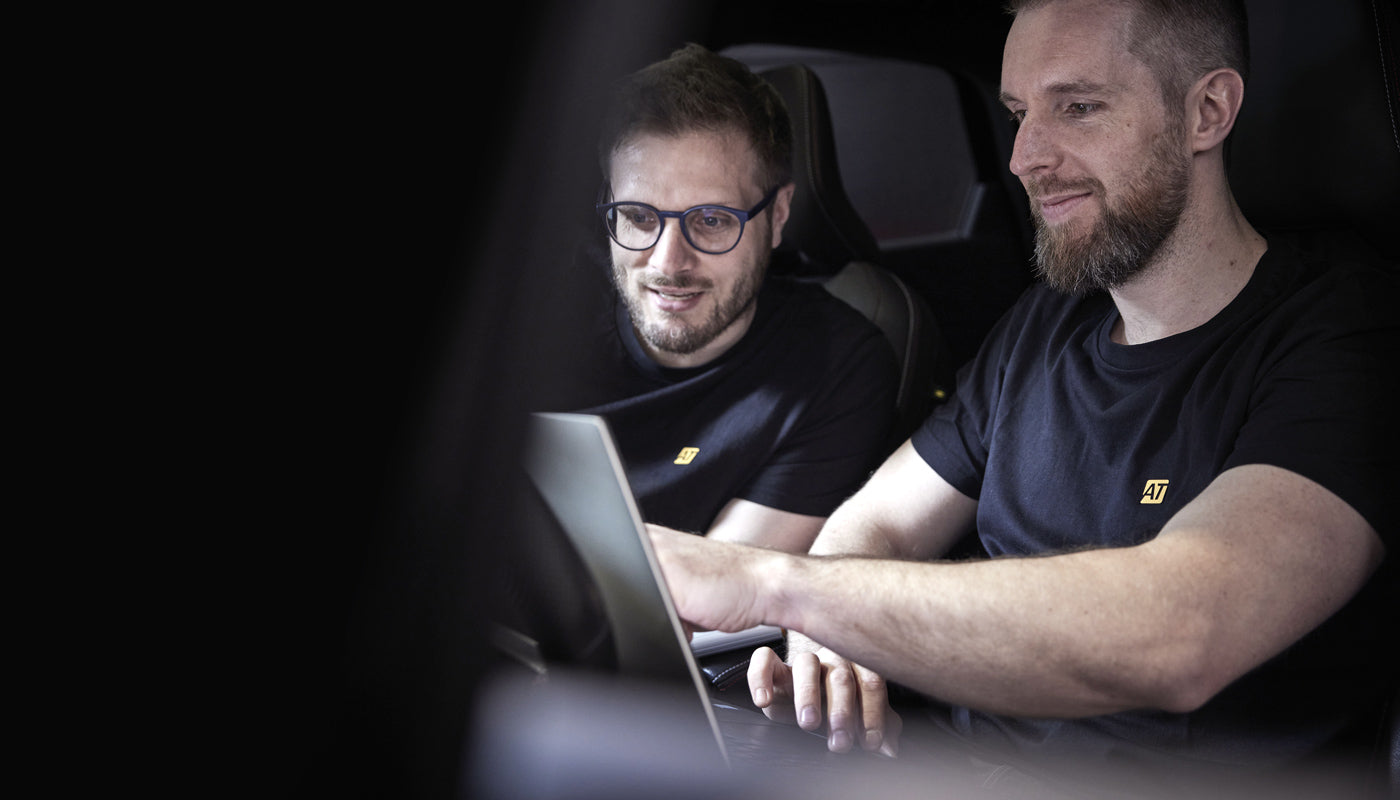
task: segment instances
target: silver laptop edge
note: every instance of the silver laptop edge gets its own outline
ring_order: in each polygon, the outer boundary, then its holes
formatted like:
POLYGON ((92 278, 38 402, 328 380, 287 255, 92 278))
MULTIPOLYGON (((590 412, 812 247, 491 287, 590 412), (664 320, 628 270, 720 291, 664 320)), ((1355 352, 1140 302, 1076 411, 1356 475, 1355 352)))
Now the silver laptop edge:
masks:
POLYGON ((679 679, 679 663, 684 663, 722 758, 729 765, 729 756, 705 683, 672 600, 606 421, 598 416, 579 414, 533 413, 525 453, 526 470, 582 558, 597 585, 612 627, 621 673, 664 679, 679 679))

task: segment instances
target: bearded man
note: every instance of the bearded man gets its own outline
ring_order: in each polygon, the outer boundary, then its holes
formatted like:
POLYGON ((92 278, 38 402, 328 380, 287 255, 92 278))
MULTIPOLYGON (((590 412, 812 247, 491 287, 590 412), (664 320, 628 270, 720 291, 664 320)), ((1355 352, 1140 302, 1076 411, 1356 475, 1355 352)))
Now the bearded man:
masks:
POLYGON ((604 118, 599 154, 606 185, 598 209, 608 240, 612 291, 587 347, 587 365, 564 410, 598 414, 607 419, 627 469, 629 482, 645 520, 684 532, 804 553, 830 512, 856 489, 888 452, 897 376, 893 351, 874 324, 820 287, 768 275, 769 260, 782 239, 792 200, 790 120, 776 90, 740 63, 691 44, 622 81, 604 118))
POLYGON ((1052 784, 1078 769, 1117 766, 1155 784, 1217 770, 1249 772, 1367 752, 1400 672, 1393 648, 1377 649, 1397 628, 1396 534, 1397 427, 1394 355, 1400 348, 1395 279, 1366 265, 1320 262, 1282 237, 1266 239, 1242 214, 1228 186, 1223 151, 1244 97, 1247 28, 1242 3, 1225 0, 1031 0, 1019 3, 1005 46, 1000 97, 1018 127, 1010 162, 1034 208, 1041 281, 998 323, 958 380, 955 393, 826 524, 806 557, 652 533, 680 616, 700 626, 732 631, 765 622, 789 630, 786 664, 767 648, 756 653, 748 676, 755 704, 813 731, 825 726, 831 749, 897 750, 906 722, 888 706, 885 678, 930 699, 933 727, 990 775, 1030 775, 1052 784), (992 559, 935 561, 972 530, 992 559))

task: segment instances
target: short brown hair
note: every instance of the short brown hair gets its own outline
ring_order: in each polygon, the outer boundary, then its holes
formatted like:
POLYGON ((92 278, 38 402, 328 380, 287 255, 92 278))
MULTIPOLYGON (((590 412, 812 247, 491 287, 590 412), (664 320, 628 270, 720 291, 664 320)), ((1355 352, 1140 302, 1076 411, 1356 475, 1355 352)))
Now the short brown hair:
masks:
POLYGON ((739 61, 713 53, 700 45, 688 44, 664 59, 622 79, 604 116, 599 146, 600 163, 605 175, 609 172, 614 151, 627 140, 639 134, 676 135, 692 132, 716 132, 737 131, 745 136, 757 155, 760 167, 759 182, 765 191, 791 182, 792 135, 789 115, 777 90, 739 61))
MULTIPOLYGON (((1134 9, 1129 36, 1131 53, 1148 66, 1156 77, 1164 99, 1173 109, 1195 80, 1216 69, 1227 68, 1235 70, 1247 81, 1249 64, 1248 23, 1243 0, 1126 0, 1134 9)), ((1056 0, 1012 0, 1007 5, 1008 12, 1014 14, 1048 5, 1056 0)))

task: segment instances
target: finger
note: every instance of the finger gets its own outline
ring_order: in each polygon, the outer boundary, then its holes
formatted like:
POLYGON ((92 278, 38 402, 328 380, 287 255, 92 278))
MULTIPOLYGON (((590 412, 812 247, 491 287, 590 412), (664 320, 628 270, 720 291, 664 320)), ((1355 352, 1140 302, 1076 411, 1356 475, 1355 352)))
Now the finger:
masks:
POLYGON ((860 704, 856 679, 851 665, 843 660, 829 666, 826 672, 825 685, 827 698, 828 746, 832 752, 847 752, 855 746, 858 726, 861 719, 860 704))
POLYGON ((887 686, 881 675, 854 663, 853 669, 859 692, 859 705, 861 713, 861 724, 859 732, 862 746, 866 751, 884 750, 887 740, 892 740, 890 749, 897 750, 898 730, 890 730, 891 722, 898 720, 898 715, 890 708, 887 686))
POLYGON ((902 731, 902 717, 891 708, 886 710, 886 719, 883 743, 878 750, 883 755, 893 758, 898 756, 902 731))
POLYGON ((793 704, 798 725, 805 730, 816 730, 820 728, 822 721, 821 699, 823 688, 823 667, 814 653, 801 653, 794 657, 789 664, 791 672, 793 704))
POLYGON ((795 715, 790 702, 781 702, 791 698, 792 694, 791 672, 771 647, 760 647, 751 656, 747 674, 752 700, 757 707, 766 711, 771 719, 790 722, 795 721, 795 715))

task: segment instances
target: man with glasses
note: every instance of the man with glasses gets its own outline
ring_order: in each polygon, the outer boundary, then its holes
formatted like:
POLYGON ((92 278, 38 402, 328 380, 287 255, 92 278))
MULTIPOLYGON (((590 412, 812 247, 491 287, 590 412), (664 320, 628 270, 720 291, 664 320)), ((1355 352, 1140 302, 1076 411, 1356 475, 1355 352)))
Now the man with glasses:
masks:
POLYGON ((623 80, 604 119, 599 155, 606 184, 596 210, 608 237, 611 291, 569 402, 554 409, 600 414, 608 420, 628 469, 629 480, 647 522, 722 539, 804 552, 829 513, 858 487, 885 452, 893 416, 896 374, 893 351, 872 323, 818 286, 770 276, 767 269, 791 210, 791 126, 777 91, 738 62, 692 44, 623 80))

